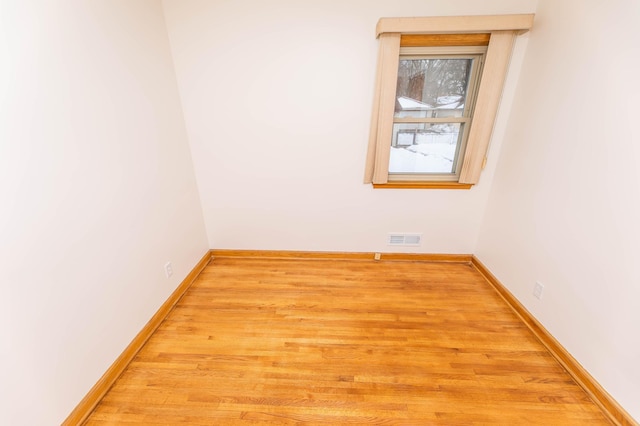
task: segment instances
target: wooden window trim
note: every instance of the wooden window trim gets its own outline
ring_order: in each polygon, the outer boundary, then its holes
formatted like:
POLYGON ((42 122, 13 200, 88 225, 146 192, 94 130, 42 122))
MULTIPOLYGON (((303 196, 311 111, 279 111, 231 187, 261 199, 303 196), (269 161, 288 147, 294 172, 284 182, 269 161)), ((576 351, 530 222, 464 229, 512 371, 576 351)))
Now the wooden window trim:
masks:
POLYGON ((376 33, 377 37, 384 33, 423 34, 471 33, 489 33, 495 31, 515 31, 519 33, 525 33, 533 27, 534 14, 511 14, 507 15, 444 16, 426 17, 414 17, 382 18, 377 22, 376 33))
POLYGON ((488 46, 491 33, 478 33, 466 34, 401 34, 400 47, 431 47, 454 46, 488 46))
POLYGON ((462 185, 472 185, 477 183, 486 160, 486 156, 513 46, 516 36, 527 31, 532 27, 534 14, 520 15, 506 15, 404 18, 380 18, 376 29, 379 40, 379 50, 375 92, 365 173, 365 183, 372 183, 377 188, 405 187, 410 188, 426 188, 441 187, 447 185, 432 185, 430 181, 390 182, 388 170, 398 65, 401 45, 412 46, 424 43, 430 46, 477 46, 487 42, 487 52, 476 99, 476 105, 483 105, 474 112, 458 182, 447 182, 462 185))
POLYGON ((427 181, 423 182, 419 181, 390 181, 383 184, 378 184, 374 183, 372 184, 375 189, 461 189, 465 190, 470 189, 474 185, 450 181, 427 181))

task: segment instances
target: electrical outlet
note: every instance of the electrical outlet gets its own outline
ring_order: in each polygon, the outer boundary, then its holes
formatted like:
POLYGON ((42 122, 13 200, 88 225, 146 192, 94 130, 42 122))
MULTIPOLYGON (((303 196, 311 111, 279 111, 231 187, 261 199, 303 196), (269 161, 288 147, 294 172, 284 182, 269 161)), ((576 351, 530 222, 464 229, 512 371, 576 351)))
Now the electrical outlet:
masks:
POLYGON ((533 294, 537 299, 541 300, 542 298, 544 287, 540 282, 536 282, 534 286, 533 294))
POLYGON ((374 255, 374 260, 379 261, 381 258, 381 253, 377 252, 374 255))
POLYGON ((171 262, 167 262, 164 266, 165 274, 167 278, 169 278, 173 275, 173 271, 172 264, 171 262))

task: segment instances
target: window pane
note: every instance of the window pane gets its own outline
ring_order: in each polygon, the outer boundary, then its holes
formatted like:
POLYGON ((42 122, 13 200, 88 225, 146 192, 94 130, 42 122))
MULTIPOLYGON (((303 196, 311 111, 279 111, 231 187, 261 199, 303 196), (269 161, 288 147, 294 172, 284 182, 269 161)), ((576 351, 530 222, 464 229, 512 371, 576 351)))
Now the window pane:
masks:
POLYGON ((398 123, 393 125, 393 135, 389 166, 389 173, 455 173, 455 159, 462 128, 462 123, 398 123))
POLYGON ((399 63, 396 97, 395 117, 414 117, 427 118, 462 117, 464 108, 473 59, 401 59, 399 63))

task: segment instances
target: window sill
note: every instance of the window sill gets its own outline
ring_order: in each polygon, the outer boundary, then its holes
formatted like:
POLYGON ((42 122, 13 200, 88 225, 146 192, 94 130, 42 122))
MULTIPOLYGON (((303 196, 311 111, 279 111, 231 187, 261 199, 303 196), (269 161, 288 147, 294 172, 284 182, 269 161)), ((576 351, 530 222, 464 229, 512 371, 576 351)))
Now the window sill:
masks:
POLYGON ((456 182, 429 182, 407 181, 396 181, 394 182, 390 182, 383 184, 372 184, 375 189, 460 189, 467 190, 471 188, 473 184, 460 183, 456 182))

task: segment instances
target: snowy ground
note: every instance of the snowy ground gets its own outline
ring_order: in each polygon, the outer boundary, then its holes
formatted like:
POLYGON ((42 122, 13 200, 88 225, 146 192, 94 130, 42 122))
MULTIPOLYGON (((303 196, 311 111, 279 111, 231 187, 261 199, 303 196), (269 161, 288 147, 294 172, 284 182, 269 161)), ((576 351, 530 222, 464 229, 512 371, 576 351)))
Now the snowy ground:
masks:
POLYGON ((445 141, 441 142, 439 141, 400 147, 392 147, 390 152, 389 173, 451 173, 455 156, 456 144, 445 141))

